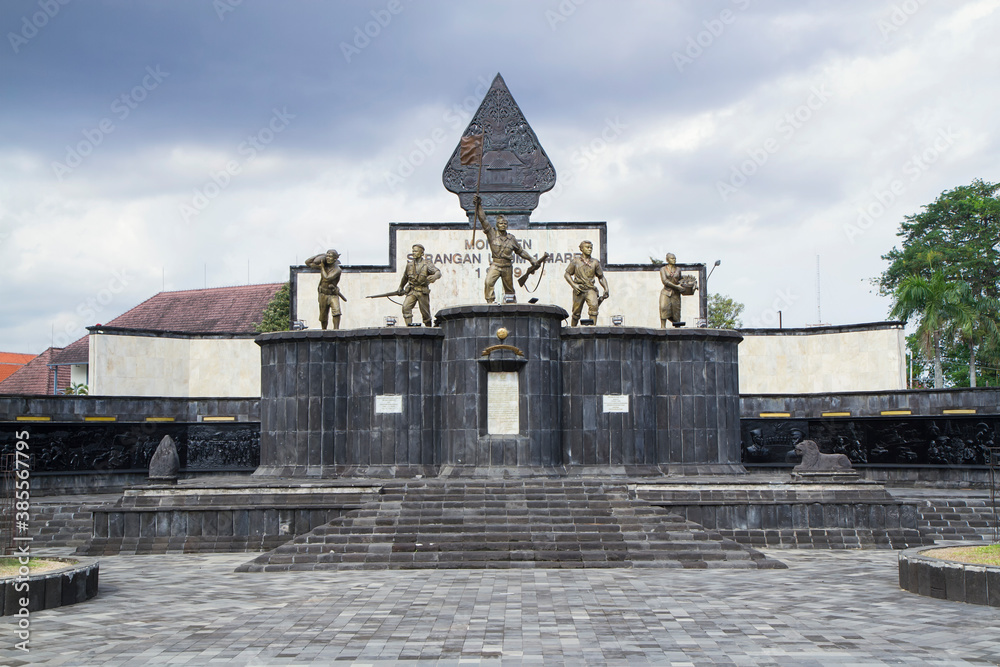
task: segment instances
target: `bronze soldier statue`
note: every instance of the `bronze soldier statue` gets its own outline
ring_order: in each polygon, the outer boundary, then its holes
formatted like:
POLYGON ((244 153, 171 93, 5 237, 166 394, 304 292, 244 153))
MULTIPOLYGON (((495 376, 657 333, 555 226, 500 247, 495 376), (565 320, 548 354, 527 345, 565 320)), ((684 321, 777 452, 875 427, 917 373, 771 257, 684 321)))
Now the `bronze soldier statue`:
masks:
POLYGON ((435 281, 441 277, 441 272, 424 254, 424 246, 416 243, 412 248, 411 260, 409 260, 403 274, 398 291, 398 295, 406 294, 402 307, 402 315, 407 325, 412 324, 412 313, 414 305, 418 305, 424 325, 428 327, 432 326, 432 320, 430 312, 429 284, 435 281))
POLYGON ((666 262, 660 270, 660 276, 663 286, 659 298, 659 307, 661 328, 665 328, 667 320, 676 325, 681 322, 681 294, 682 290, 680 269, 676 265, 676 256, 672 253, 666 253, 666 262))
POLYGON ((573 289, 573 301, 571 327, 578 325, 584 302, 588 305, 589 318, 596 323, 600 304, 609 297, 609 289, 600 262, 592 257, 593 245, 590 241, 583 241, 580 245, 581 254, 573 258, 567 267, 564 277, 573 289), (605 293, 599 297, 595 282, 596 277, 605 293))
POLYGON ((339 329, 341 317, 340 300, 347 300, 339 291, 339 281, 342 273, 339 261, 339 254, 335 249, 330 249, 324 254, 315 255, 305 261, 306 266, 320 269, 320 278, 318 289, 319 315, 320 325, 323 330, 327 329, 329 316, 334 330, 339 329))
POLYGON ((485 298, 487 303, 495 303, 494 285, 501 278, 505 294, 514 295, 513 276, 513 257, 515 253, 535 266, 536 262, 529 253, 522 248, 515 237, 507 232, 507 222, 504 216, 496 215, 496 228, 490 225, 482 208, 482 201, 480 195, 475 195, 474 200, 476 217, 485 232, 492 254, 491 264, 486 274, 485 287, 485 298))

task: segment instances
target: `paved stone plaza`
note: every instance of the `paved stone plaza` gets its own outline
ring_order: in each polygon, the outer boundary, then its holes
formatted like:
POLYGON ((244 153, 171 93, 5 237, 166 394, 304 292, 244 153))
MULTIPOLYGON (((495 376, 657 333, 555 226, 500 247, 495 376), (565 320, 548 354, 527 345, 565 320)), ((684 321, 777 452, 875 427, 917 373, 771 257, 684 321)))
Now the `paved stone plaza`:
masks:
POLYGON ((330 664, 384 665, 419 660, 445 664, 522 664, 931 665, 1000 664, 1000 609, 923 598, 898 589, 895 551, 768 550, 767 554, 788 564, 788 570, 468 570, 235 574, 233 568, 249 559, 249 554, 118 556, 102 558, 100 596, 77 606, 31 614, 31 654, 13 650, 15 624, 9 616, 1 620, 0 664, 9 665, 85 665, 216 664, 251 665, 330 664))

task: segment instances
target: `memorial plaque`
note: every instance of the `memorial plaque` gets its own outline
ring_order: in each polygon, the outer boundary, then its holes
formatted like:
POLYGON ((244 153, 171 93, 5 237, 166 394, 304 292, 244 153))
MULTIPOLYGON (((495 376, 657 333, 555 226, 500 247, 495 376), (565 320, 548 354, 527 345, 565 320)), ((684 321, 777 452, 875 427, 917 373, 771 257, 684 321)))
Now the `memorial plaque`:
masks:
POLYGON ((375 414, 401 414, 403 411, 403 399, 402 395, 375 395, 375 414))
POLYGON ((518 372, 488 372, 487 396, 488 404, 488 422, 487 427, 489 435, 518 435, 520 431, 519 426, 519 383, 518 372))
POLYGON ((629 395, 603 395, 603 413, 625 413, 629 412, 629 395))

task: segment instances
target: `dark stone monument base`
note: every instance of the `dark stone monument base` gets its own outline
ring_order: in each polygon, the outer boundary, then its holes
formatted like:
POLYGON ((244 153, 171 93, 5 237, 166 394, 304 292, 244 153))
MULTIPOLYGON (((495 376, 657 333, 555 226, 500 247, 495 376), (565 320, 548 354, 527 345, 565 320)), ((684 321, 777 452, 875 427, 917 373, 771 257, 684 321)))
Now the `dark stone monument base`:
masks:
POLYGON ((378 494, 380 486, 364 480, 316 483, 301 479, 247 480, 238 481, 204 479, 195 481, 183 481, 176 485, 148 485, 129 488, 113 506, 94 506, 86 508, 93 513, 93 536, 90 542, 76 551, 81 555, 143 554, 179 552, 235 552, 268 550, 367 503, 378 494))
POLYGON ((720 474, 745 472, 740 460, 737 332, 724 330, 621 327, 563 327, 567 312, 551 304, 460 305, 437 312, 439 327, 280 332, 261 335, 262 371, 260 474, 311 478, 358 474, 380 478, 424 474, 488 476, 536 474, 516 472, 519 468, 542 470, 545 475, 618 469, 625 474, 720 474))
POLYGON ((867 481, 825 483, 818 481, 787 482, 787 478, 768 480, 757 475, 748 475, 743 481, 721 478, 684 481, 664 480, 657 482, 636 481, 637 497, 714 530, 737 542, 759 547, 793 548, 804 547, 831 548, 888 548, 897 549, 929 544, 934 541, 920 534, 917 524, 919 515, 916 501, 893 498, 882 485, 867 481))
POLYGON ((851 470, 852 471, 834 472, 791 472, 791 481, 794 483, 810 483, 829 484, 852 483, 858 482, 860 478, 857 471, 851 470))
MULTIPOLYGON (((395 533, 393 508, 409 490, 452 496, 461 507, 461 499, 490 487, 492 507, 506 508, 504 515, 517 511, 525 489, 536 489, 550 504, 584 502, 593 494, 613 494, 616 521, 650 512, 688 523, 684 530, 708 531, 718 538, 753 547, 903 548, 930 543, 918 532, 916 501, 895 500, 878 483, 828 484, 788 483, 787 476, 731 475, 669 475, 653 479, 616 467, 583 471, 564 470, 554 475, 552 469, 441 467, 435 475, 374 479, 366 469, 364 477, 324 480, 254 477, 239 481, 228 479, 181 481, 177 486, 153 485, 128 489, 116 504, 86 508, 93 512, 93 539, 77 552, 82 555, 184 552, 242 552, 271 550, 303 534, 359 517, 384 516, 386 530, 395 533)), ((578 532, 592 531, 592 519, 581 519, 578 532)), ((482 527, 472 522, 467 527, 471 541, 482 527)), ((443 515, 429 520, 454 519, 443 515)))

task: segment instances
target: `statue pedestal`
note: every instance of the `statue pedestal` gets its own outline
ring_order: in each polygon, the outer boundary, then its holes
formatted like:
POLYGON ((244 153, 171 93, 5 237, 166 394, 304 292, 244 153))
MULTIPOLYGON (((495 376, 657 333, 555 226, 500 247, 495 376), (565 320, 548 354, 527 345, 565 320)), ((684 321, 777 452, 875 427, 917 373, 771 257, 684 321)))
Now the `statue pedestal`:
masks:
POLYGON ((850 483, 855 483, 859 482, 859 474, 854 470, 849 471, 825 472, 795 472, 791 473, 791 482, 796 483, 825 484, 850 483))
POLYGON ((737 346, 742 337, 734 331, 624 327, 563 327, 568 314, 558 306, 534 304, 479 305, 450 307, 437 312, 438 327, 279 332, 257 337, 262 350, 261 463, 257 475, 305 477, 412 477, 426 475, 464 476, 729 474, 746 472, 740 462, 738 371, 737 346))

